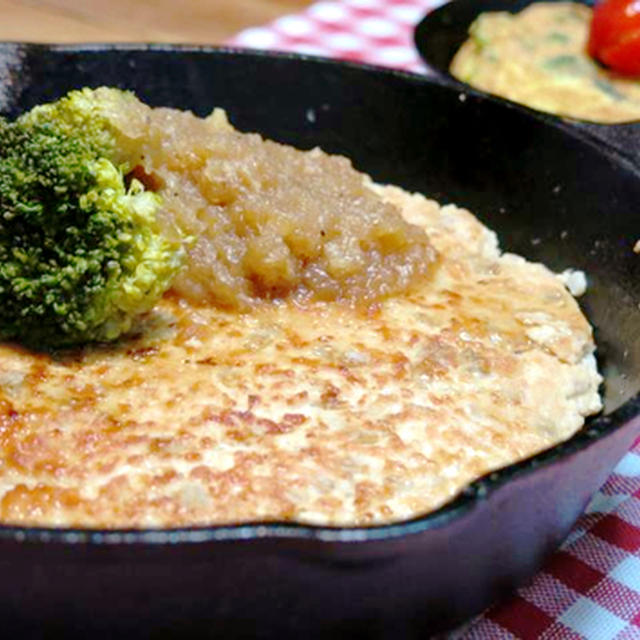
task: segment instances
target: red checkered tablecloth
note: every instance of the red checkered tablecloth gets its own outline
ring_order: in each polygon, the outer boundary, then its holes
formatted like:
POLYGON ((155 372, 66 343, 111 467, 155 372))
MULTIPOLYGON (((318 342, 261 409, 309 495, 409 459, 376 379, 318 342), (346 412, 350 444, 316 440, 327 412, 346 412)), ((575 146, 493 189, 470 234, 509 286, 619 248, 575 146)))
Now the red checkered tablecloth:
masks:
POLYGON ((248 29, 240 33, 229 42, 234 45, 253 48, 290 51, 390 66, 412 71, 425 72, 425 67, 422 63, 413 45, 413 27, 428 10, 442 3, 434 0, 343 0, 317 2, 302 13, 284 16, 267 25, 248 29))
MULTIPOLYGON (((509 599, 492 607, 449 637, 458 640, 548 639, 625 640, 640 639, 640 439, 638 439, 594 498, 562 546, 530 584, 520 589, 509 599)), ((422 73, 427 72, 413 47, 413 27, 427 11, 442 3, 436 0, 338 0, 317 2, 301 13, 284 16, 267 25, 248 29, 234 37, 228 44, 245 47, 299 52, 385 65, 422 73)))

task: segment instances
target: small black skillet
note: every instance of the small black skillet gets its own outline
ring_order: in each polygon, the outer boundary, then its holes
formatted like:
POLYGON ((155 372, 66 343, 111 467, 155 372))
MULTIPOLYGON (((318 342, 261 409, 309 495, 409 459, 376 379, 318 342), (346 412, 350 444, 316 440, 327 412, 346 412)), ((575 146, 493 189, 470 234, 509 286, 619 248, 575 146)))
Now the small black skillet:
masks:
POLYGON ((0 111, 12 115, 81 86, 113 85, 133 89, 150 104, 189 108, 203 116, 215 105, 225 108, 236 126, 305 148, 319 145, 328 151, 346 154, 378 181, 390 182, 468 207, 499 233, 503 246, 560 271, 570 266, 587 271, 590 288, 581 303, 595 328, 604 379, 605 410, 571 440, 537 456, 484 477, 436 512, 392 525, 363 528, 316 527, 287 523, 256 523, 171 530, 102 531, 0 527, 0 619, 7 638, 421 638, 459 623, 532 575, 563 537, 640 430, 640 258, 630 249, 639 235, 640 169, 630 161, 563 126, 518 107, 470 93, 465 100, 443 80, 298 56, 162 46, 60 46, 0 44, 0 111))
MULTIPOLYGON (((427 14, 417 26, 414 35, 415 44, 424 61, 431 72, 461 90, 482 93, 457 80, 449 72, 450 64, 455 54, 468 38, 468 29, 480 13, 491 11, 505 11, 516 13, 538 0, 453 0, 427 14)), ((581 133, 586 137, 594 139, 616 151, 640 165, 640 123, 599 124, 568 118, 544 115, 581 133)), ((589 6, 594 6, 594 0, 571 0, 589 6)), ((565 2, 568 0, 544 0, 548 2, 565 2)))

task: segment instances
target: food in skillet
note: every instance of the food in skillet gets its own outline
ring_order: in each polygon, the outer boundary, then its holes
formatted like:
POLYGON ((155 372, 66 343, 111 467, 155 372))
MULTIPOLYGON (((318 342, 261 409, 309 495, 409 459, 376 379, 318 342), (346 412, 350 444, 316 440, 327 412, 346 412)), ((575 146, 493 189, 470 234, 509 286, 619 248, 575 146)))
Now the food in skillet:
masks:
POLYGON ((302 152, 234 129, 220 110, 203 120, 188 112, 149 108, 130 94, 103 89, 81 93, 116 144, 110 160, 130 186, 136 180, 161 201, 154 217, 164 242, 185 250, 184 266, 152 309, 131 319, 131 329, 113 342, 92 342, 67 350, 36 350, 11 342, 0 343, 0 521, 17 524, 87 527, 166 527, 276 520, 338 525, 362 525, 398 521, 438 508, 476 477, 569 438, 600 405, 591 329, 564 283, 573 281, 499 250, 496 236, 466 211, 388 186, 377 186, 343 159, 315 150, 302 152))
MULTIPOLYGON (((494 12, 480 14, 470 28, 470 36, 452 60, 450 71, 456 78, 477 88, 546 112, 603 123, 615 123, 640 119, 640 78, 623 75, 614 68, 605 68, 589 55, 588 48, 592 10, 583 4, 567 2, 539 2, 530 5, 520 13, 494 12)), ((591 36, 590 51, 614 58, 610 62, 626 62, 630 59, 637 60, 634 53, 607 45, 615 41, 614 34, 621 34, 600 20, 596 25, 599 35, 591 36)))

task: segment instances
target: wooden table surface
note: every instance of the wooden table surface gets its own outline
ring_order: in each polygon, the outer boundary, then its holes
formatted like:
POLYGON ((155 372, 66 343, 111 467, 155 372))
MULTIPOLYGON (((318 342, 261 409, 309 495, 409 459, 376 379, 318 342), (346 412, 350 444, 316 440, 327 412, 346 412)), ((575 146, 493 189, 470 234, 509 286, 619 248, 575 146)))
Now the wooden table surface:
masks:
POLYGON ((43 42, 111 42, 115 41, 219 44, 243 28, 261 25, 281 15, 296 12, 310 4, 312 0, 43 0, 0 0, 0 40, 43 42))

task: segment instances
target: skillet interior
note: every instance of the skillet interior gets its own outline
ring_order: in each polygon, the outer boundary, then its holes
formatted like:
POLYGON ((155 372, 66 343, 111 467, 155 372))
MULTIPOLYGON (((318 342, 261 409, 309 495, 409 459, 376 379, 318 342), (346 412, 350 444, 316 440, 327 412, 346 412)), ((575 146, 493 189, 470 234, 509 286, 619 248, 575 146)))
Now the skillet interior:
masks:
POLYGON ((403 524, 362 529, 337 529, 273 524, 163 532, 65 532, 0 527, 0 563, 11 580, 0 579, 0 607, 5 619, 23 629, 55 629, 65 617, 79 633, 138 629, 141 623, 158 633, 169 626, 182 632, 244 628, 247 609, 268 635, 279 632, 390 635, 405 627, 407 635, 446 626, 477 610, 537 568, 542 557, 559 542, 640 426, 640 259, 630 250, 637 237, 637 218, 629 203, 640 202, 639 168, 577 136, 513 106, 471 95, 463 102, 453 89, 415 76, 299 57, 163 47, 60 47, 4 45, 0 50, 0 108, 10 116, 79 86, 107 84, 129 88, 150 104, 189 108, 203 116, 214 104, 227 109, 235 126, 305 148, 316 146, 353 157, 356 166, 376 178, 468 207, 500 235, 502 246, 560 270, 570 266, 586 270, 591 287, 581 302, 595 329, 605 381, 606 412, 567 444, 478 481, 457 500, 433 514, 403 524))

